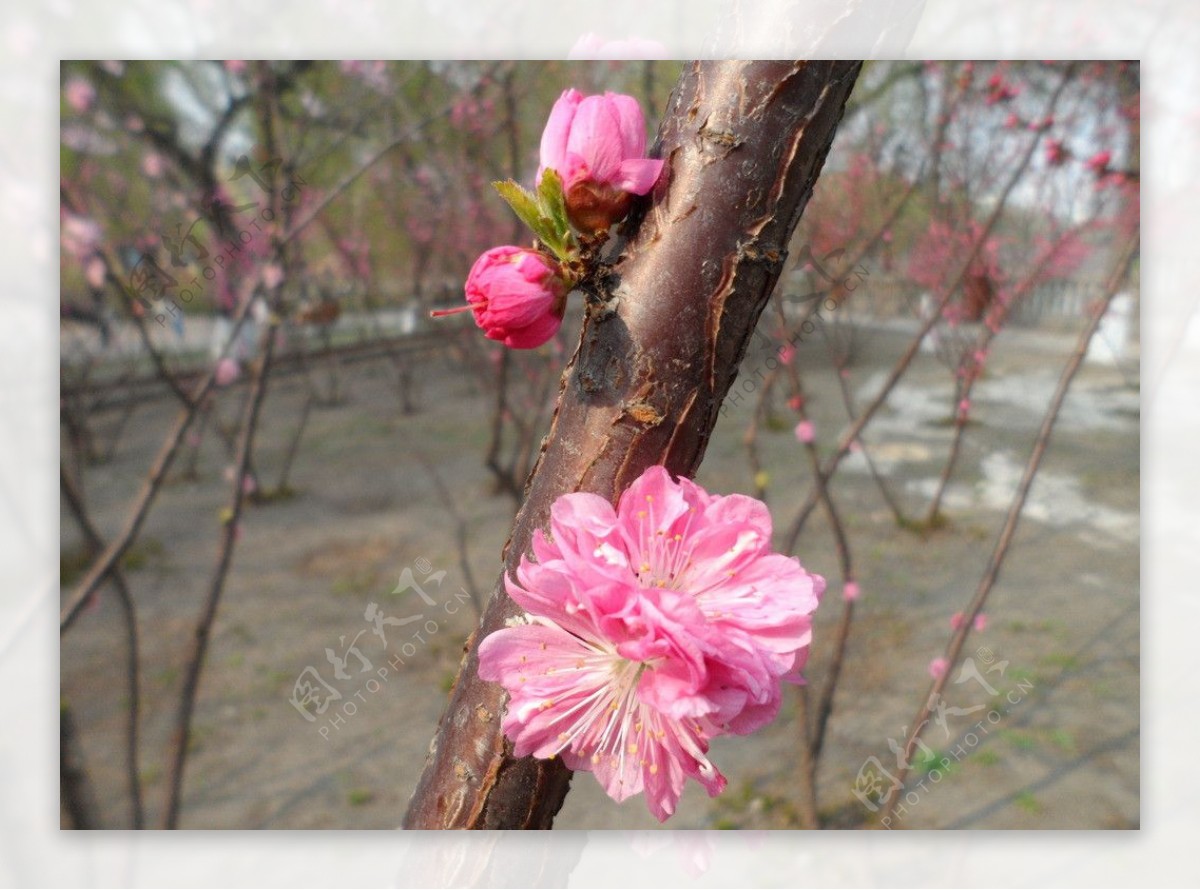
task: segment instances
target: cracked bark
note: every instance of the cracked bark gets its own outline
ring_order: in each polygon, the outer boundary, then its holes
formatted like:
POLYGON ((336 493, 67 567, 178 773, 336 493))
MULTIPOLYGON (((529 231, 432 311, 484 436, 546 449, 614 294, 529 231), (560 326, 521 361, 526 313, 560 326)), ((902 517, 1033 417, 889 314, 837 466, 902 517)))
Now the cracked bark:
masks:
MULTIPOLYGON (((589 310, 576 352, 561 378, 558 404, 504 552, 504 572, 512 572, 529 547, 533 529, 546 526, 551 503, 562 494, 582 489, 614 500, 648 466, 660 463, 673 473, 690 477, 696 470, 760 314, 783 267, 791 235, 815 183, 860 68, 859 62, 695 62, 685 70, 673 93, 659 134, 658 151, 668 165, 648 204, 637 210, 613 265, 591 283, 594 296, 607 305, 589 310)), ((557 760, 514 759, 499 724, 506 698, 501 686, 480 681, 476 671, 478 642, 520 611, 505 594, 501 576, 467 651, 402 826, 409 829, 549 829, 566 795, 572 773, 557 760)))

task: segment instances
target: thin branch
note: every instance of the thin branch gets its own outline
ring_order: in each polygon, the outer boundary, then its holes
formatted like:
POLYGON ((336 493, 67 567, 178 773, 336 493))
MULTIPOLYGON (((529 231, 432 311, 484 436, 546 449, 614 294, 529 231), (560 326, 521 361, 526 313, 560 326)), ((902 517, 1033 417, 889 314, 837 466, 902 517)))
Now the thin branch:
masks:
POLYGON ((1127 275, 1139 242, 1138 236, 1133 236, 1119 256, 1106 285, 1105 295, 1079 337, 1075 348, 1060 376, 1058 384, 1045 413, 1024 471, 991 556, 972 600, 963 613, 963 620, 951 639, 945 654, 947 668, 933 683, 916 715, 902 755, 896 779, 882 807, 881 823, 891 818, 921 736, 959 658, 972 628, 999 576, 1001 567, 1008 553, 1032 485, 1040 467, 1065 399, 1104 315, 1127 275))
MULTIPOLYGON (((118 563, 110 572, 109 579, 116 591, 126 628, 126 682, 128 701, 126 740, 126 771, 133 818, 133 827, 140 830, 144 825, 143 798, 139 766, 140 689, 139 678, 140 648, 136 607, 123 572, 118 563)), ((98 552, 104 549, 103 541, 87 513, 81 494, 64 467, 60 463, 60 481, 61 491, 91 550, 98 552)))

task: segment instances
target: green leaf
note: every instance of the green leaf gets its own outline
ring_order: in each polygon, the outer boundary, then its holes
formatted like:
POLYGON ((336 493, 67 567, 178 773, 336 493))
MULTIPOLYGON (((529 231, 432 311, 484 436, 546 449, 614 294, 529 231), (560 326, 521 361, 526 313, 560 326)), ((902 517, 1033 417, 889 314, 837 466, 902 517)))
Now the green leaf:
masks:
POLYGON ((546 169, 543 173, 541 182, 538 189, 538 200, 544 215, 549 218, 556 232, 558 244, 565 249, 574 248, 573 238, 565 204, 565 198, 561 179, 554 169, 546 169))
POLYGON ((531 229, 537 238, 553 249, 558 247, 558 234, 552 221, 544 215, 537 196, 528 191, 512 180, 493 182, 494 188, 509 205, 520 219, 531 229))

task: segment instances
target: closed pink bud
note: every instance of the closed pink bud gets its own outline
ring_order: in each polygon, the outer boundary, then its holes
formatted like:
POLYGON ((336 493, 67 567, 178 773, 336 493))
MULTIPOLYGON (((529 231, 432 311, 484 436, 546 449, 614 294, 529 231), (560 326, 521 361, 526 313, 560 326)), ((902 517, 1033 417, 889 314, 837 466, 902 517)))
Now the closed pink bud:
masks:
POLYGON ((798 440, 805 444, 810 444, 814 442, 815 438, 815 429, 813 423, 809 420, 801 420, 795 428, 795 435, 798 440))
POLYGON ((860 587, 856 581, 848 581, 844 584, 843 591, 844 599, 849 602, 853 602, 858 600, 860 596, 860 587))
POLYGON ((572 223, 582 231, 603 231, 626 215, 634 196, 647 194, 658 179, 663 166, 663 161, 646 158, 646 124, 641 108, 632 96, 607 92, 602 95, 585 97, 575 89, 567 89, 554 105, 541 139, 538 182, 546 169, 554 169, 562 180, 568 214, 572 223))
POLYGON ((789 344, 786 344, 778 350, 778 358, 781 363, 785 365, 791 365, 796 353, 795 347, 789 344))
POLYGON ((976 616, 973 625, 974 629, 978 632, 982 632, 986 629, 988 621, 986 614, 981 613, 976 616))
POLYGON ((465 291, 470 306, 431 313, 435 318, 471 309, 477 324, 489 339, 497 340, 512 348, 534 348, 548 342, 560 328, 570 285, 561 277, 558 265, 553 259, 538 251, 512 246, 491 248, 478 258, 467 277, 465 291))
POLYGON ((970 411, 971 404, 969 399, 963 398, 965 399, 960 400, 958 407, 958 411, 960 415, 965 417, 970 411))
POLYGON ((950 624, 953 630, 957 630, 961 629, 964 623, 964 616, 962 612, 957 612, 950 618, 950 624))
POLYGON ((1103 174, 1107 169, 1112 157, 1111 151, 1105 150, 1092 155, 1085 163, 1085 166, 1088 170, 1097 175, 1103 174))
POLYGON ((928 673, 932 678, 937 679, 945 675, 949 667, 949 663, 947 659, 943 657, 939 657, 932 660, 928 666, 928 673))

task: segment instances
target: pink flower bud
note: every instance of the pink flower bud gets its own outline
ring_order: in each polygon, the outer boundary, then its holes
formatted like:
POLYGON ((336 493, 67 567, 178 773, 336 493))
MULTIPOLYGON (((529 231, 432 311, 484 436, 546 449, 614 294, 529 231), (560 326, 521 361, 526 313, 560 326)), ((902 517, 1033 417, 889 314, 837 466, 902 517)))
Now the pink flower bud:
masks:
POLYGON ((969 414, 971 404, 969 399, 963 397, 958 404, 958 412, 960 416, 965 417, 969 414))
POLYGON ((778 349, 778 357, 780 362, 785 365, 791 365, 796 353, 795 347, 789 344, 786 344, 778 349))
POLYGON ((938 657, 931 660, 928 666, 928 673, 932 678, 937 679, 945 675, 949 667, 949 663, 945 657, 938 657))
POLYGON ((240 375, 240 367, 238 363, 235 359, 228 357, 224 357, 218 362, 215 369, 215 375, 214 379, 217 386, 222 387, 230 385, 237 380, 240 375))
POLYGON ((973 627, 977 632, 981 632, 985 630, 988 622, 987 615, 983 613, 979 613, 976 617, 973 623, 973 627))
POLYGON ((470 306, 430 313, 436 318, 471 309, 477 324, 489 339, 497 340, 512 348, 534 348, 549 341, 559 329, 564 314, 569 285, 561 276, 557 263, 550 257, 537 251, 513 246, 491 248, 478 258, 467 277, 465 291, 470 306))
POLYGON ((788 404, 791 409, 798 412, 803 408, 805 401, 803 395, 793 395, 788 400, 788 404))
POLYGON ((1092 155, 1085 163, 1085 167, 1094 174, 1099 175, 1103 174, 1107 169, 1112 157, 1111 151, 1105 150, 1092 155))
POLYGON ((843 592, 843 596, 846 601, 851 602, 857 601, 860 596, 860 589, 859 584, 855 581, 848 581, 844 583, 843 592))
POLYGON ((603 231, 626 215, 634 196, 648 193, 660 176, 664 161, 646 158, 646 125, 639 103, 631 96, 607 92, 602 95, 585 97, 575 89, 567 89, 554 105, 541 139, 538 183, 545 169, 554 169, 562 180, 568 214, 572 223, 582 231, 603 231))
POLYGON ((1045 149, 1047 163, 1051 166, 1059 166, 1063 164, 1067 157, 1067 152, 1062 141, 1058 139, 1052 139, 1047 142, 1045 149))
POLYGON ((813 423, 809 420, 801 420, 795 428, 795 436, 801 443, 810 444, 814 442, 815 438, 815 431, 813 423))

